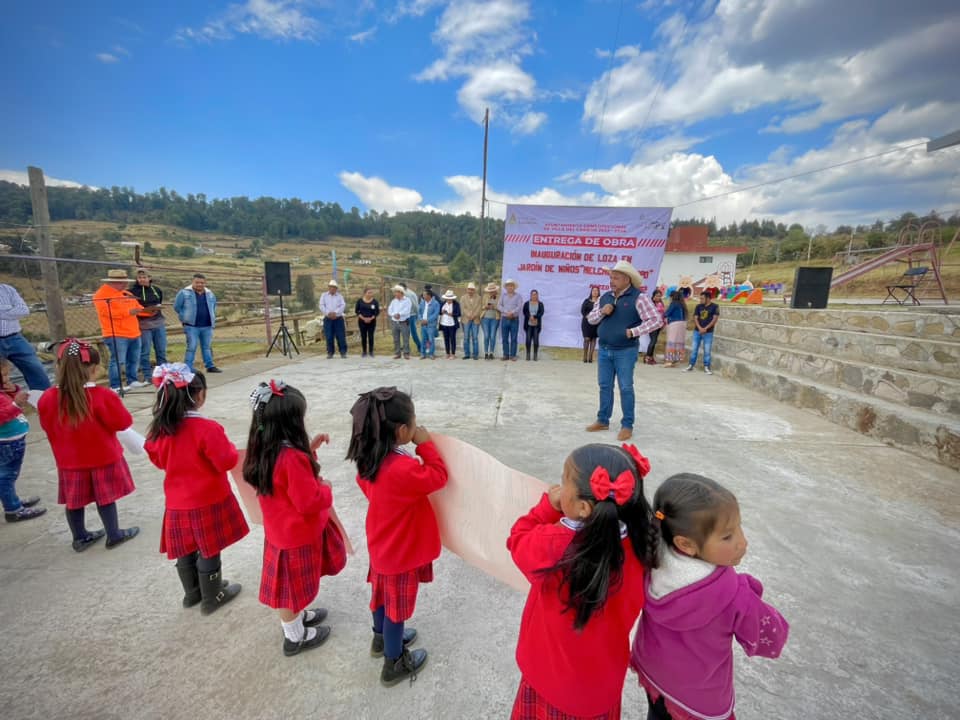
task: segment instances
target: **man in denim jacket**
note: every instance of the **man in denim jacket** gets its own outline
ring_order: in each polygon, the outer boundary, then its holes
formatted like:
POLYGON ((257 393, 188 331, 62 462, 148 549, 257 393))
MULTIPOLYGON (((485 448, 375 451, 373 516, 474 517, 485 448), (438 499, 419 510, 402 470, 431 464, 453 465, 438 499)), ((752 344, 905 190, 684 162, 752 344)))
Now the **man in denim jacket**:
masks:
POLYGON ((204 274, 196 273, 193 277, 192 284, 178 291, 173 306, 182 324, 187 341, 184 362, 192 369, 198 342, 207 373, 218 373, 222 372, 214 363, 212 351, 212 337, 216 319, 216 297, 212 291, 207 288, 204 274))

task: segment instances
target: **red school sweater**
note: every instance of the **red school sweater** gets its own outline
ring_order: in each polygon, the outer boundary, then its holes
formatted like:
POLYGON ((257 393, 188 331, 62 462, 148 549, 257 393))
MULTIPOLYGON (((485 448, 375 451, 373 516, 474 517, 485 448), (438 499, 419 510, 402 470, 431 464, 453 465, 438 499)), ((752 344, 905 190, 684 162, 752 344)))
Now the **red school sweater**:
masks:
POLYGON ((258 495, 263 518, 265 539, 279 549, 291 549, 319 542, 321 535, 329 517, 329 509, 332 504, 332 491, 330 486, 316 477, 307 454, 300 450, 287 446, 281 450, 274 467, 272 495, 258 495))
POLYGON ((565 611, 566 588, 561 596, 559 572, 542 577, 535 571, 554 566, 561 558, 576 532, 558 523, 563 514, 551 506, 548 495, 544 494, 538 505, 514 524, 507 545, 517 566, 531 583, 520 626, 516 657, 522 675, 536 691, 552 705, 567 714, 578 716, 592 716, 609 712, 620 700, 630 654, 629 634, 636 622, 644 603, 644 569, 634 552, 629 538, 622 539, 625 556, 621 585, 610 592, 603 608, 592 615, 585 627, 578 631, 573 628, 573 611, 565 611))
POLYGON ((387 455, 372 482, 357 475, 357 482, 369 502, 366 520, 366 535, 371 568, 376 573, 390 575, 403 573, 431 562, 439 556, 441 547, 437 521, 427 495, 445 486, 447 479, 447 469, 434 443, 430 441, 418 445, 416 451, 424 463, 397 448, 387 455))
POLYGON ((220 502, 232 492, 226 473, 238 464, 238 451, 229 439, 223 427, 217 422, 194 413, 188 413, 173 435, 165 435, 146 441, 144 448, 153 464, 166 472, 164 480, 164 489, 166 508, 172 510, 188 510, 201 508, 220 502))
POLYGON ((47 435, 58 468, 64 470, 87 469, 108 466, 118 461, 123 455, 122 447, 116 437, 116 433, 131 427, 133 423, 132 416, 114 392, 103 387, 89 386, 85 388, 89 415, 75 426, 60 416, 58 387, 48 388, 42 395, 38 403, 38 413, 41 426, 47 435))

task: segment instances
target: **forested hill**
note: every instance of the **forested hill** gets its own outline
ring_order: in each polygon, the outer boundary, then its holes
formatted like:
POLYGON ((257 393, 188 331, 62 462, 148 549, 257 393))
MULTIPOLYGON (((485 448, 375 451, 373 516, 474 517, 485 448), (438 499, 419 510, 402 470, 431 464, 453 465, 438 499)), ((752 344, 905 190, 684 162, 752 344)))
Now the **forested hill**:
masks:
MULTIPOLYGON (((96 220, 129 224, 148 223, 166 224, 186 229, 262 238, 266 245, 282 241, 319 241, 330 235, 351 237, 386 236, 396 249, 442 255, 447 263, 462 249, 474 257, 479 253, 480 219, 470 215, 457 216, 433 212, 405 212, 392 215, 371 210, 362 214, 356 206, 346 211, 337 203, 264 197, 253 199, 242 197, 208 200, 204 194, 182 196, 164 188, 141 195, 128 188, 114 187, 110 189, 71 188, 51 186, 47 190, 51 220, 96 220)), ((0 222, 22 224, 31 223, 32 213, 28 187, 0 180, 0 222)), ((503 221, 488 219, 485 229, 485 261, 498 262, 502 254, 503 221)))

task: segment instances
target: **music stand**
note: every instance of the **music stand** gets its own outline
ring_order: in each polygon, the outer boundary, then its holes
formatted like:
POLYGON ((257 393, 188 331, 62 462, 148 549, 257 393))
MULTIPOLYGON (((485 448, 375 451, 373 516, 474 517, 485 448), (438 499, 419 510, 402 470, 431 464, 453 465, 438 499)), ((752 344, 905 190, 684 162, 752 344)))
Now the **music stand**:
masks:
POLYGON ((292 359, 294 354, 289 350, 292 348, 299 356, 300 352, 296 345, 285 324, 284 308, 283 303, 283 294, 278 292, 280 312, 280 325, 266 353, 267 358, 282 338, 281 347, 281 354, 292 359))

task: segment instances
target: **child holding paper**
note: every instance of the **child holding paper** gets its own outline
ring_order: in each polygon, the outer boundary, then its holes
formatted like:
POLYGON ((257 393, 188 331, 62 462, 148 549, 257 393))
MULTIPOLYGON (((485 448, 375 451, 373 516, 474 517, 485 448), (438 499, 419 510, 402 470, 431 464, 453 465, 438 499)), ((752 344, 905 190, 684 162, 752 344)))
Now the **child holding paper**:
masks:
POLYGON ((512 713, 512 720, 558 718, 619 719, 623 682, 630 655, 629 634, 643 606, 644 571, 656 565, 657 536, 643 491, 643 478, 649 471, 649 462, 633 445, 616 446, 593 444, 575 449, 564 463, 562 483, 551 487, 536 507, 515 523, 507 543, 515 563, 531 583, 521 622, 516 655, 522 676, 512 713))
POLYGON ((323 608, 306 609, 318 593, 321 575, 334 575, 343 568, 346 558, 343 537, 330 519, 332 496, 331 485, 319 475, 320 467, 314 455, 321 444, 329 442, 329 436, 321 433, 310 440, 305 427, 306 400, 299 390, 280 381, 271 380, 257 386, 249 396, 253 411, 243 471, 244 481, 256 488, 264 526, 263 565, 259 598, 261 603, 278 610, 284 636, 283 653, 288 657, 322 645, 330 635, 330 627, 321 624, 329 612, 323 608))
POLYGON ((403 625, 414 613, 419 584, 433 581, 432 563, 440 554, 441 545, 438 524, 427 495, 447 485, 447 469, 427 430, 417 425, 414 405, 410 396, 392 387, 381 387, 361 395, 351 409, 353 428, 347 458, 357 463, 357 482, 369 502, 366 520, 366 531, 370 562, 368 581, 372 585, 373 639, 371 655, 385 657, 380 679, 383 685, 392 686, 409 677, 412 681, 427 659, 426 649, 411 651, 406 648, 416 637, 416 631, 403 625), (419 460, 400 448, 410 442, 414 442, 419 460))
POLYGON ((227 472, 238 463, 238 452, 220 424, 199 414, 206 398, 206 383, 203 373, 191 371, 186 364, 178 362, 158 365, 153 370, 152 377, 157 393, 145 449, 154 465, 165 471, 164 485, 165 507, 159 550, 175 563, 184 592, 182 604, 185 609, 201 603, 201 613, 207 616, 237 596, 242 586, 222 580, 220 552, 248 534, 249 528, 227 479, 227 472))
POLYGON ((58 471, 58 503, 66 505, 66 516, 73 538, 72 548, 82 553, 106 534, 106 548, 114 548, 139 534, 139 527, 119 528, 116 500, 134 492, 135 486, 117 434, 131 429, 133 419, 118 396, 109 390, 94 383, 101 356, 91 345, 75 338, 68 338, 59 345, 57 352, 57 386, 47 389, 38 402, 39 419, 51 445, 58 471), (85 506, 95 502, 105 530, 87 531, 84 521, 85 506))

